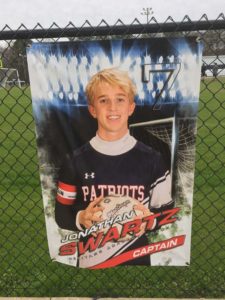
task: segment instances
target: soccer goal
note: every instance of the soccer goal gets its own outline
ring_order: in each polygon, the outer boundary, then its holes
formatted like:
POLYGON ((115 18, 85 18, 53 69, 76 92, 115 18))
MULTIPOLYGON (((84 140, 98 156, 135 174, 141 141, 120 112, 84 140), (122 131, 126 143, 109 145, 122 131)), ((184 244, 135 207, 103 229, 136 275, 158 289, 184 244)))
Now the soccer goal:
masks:
POLYGON ((11 68, 0 68, 0 87, 4 87, 4 88, 13 86, 17 86, 21 88, 22 81, 21 81, 19 77, 19 73, 17 69, 11 68))
POLYGON ((182 202, 190 203, 189 195, 192 198, 194 176, 195 148, 196 124, 196 120, 191 118, 182 119, 182 118, 171 117, 152 121, 130 124, 130 133, 137 139, 150 146, 161 153, 168 168, 170 168, 173 182, 174 196, 182 202))
POLYGON ((161 153, 171 170, 172 171, 172 167, 174 159, 175 141, 175 128, 174 130, 175 122, 175 117, 170 117, 172 118, 167 118, 138 123, 130 124, 130 131, 133 136, 144 143, 161 153))

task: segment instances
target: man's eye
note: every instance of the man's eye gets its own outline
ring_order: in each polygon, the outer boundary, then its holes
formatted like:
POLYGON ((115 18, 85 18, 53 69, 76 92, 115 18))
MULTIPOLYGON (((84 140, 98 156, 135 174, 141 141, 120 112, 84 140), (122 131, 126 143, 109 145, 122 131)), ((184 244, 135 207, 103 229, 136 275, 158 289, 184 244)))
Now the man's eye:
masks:
POLYGON ((100 101, 98 102, 103 104, 107 102, 107 99, 103 98, 99 100, 100 101))
POLYGON ((125 101, 125 98, 121 97, 120 97, 116 100, 119 102, 121 102, 125 101))

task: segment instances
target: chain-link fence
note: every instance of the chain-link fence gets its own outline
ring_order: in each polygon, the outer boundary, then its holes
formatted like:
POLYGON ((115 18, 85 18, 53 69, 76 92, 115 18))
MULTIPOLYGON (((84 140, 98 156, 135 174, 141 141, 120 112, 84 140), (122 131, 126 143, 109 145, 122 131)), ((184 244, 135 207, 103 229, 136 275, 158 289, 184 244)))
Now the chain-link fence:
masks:
POLYGON ((59 28, 55 23, 48 29, 43 29, 39 23, 32 31, 23 25, 16 30, 12 30, 6 25, 0 33, 0 139, 1 143, 0 152, 0 189, 1 193, 0 206, 0 267, 0 296, 55 296, 126 297, 198 297, 219 298, 225 296, 225 250, 224 225, 225 207, 224 203, 225 193, 225 172, 224 168, 225 122, 225 17, 221 14, 217 20, 209 21, 205 15, 196 23, 186 17, 179 24, 169 17, 165 23, 159 24, 154 18, 147 24, 141 24, 136 19, 131 25, 126 25, 119 21, 112 27, 104 21, 97 27, 93 27, 86 21, 82 27, 77 28, 71 23, 65 28, 59 28), (31 104, 31 98, 25 48, 32 40, 45 41, 109 39, 146 36, 151 37, 177 37, 195 35, 203 41, 204 47, 202 70, 200 102, 198 117, 198 132, 196 148, 196 162, 193 217, 191 263, 189 267, 127 267, 93 271, 74 268, 51 261, 49 257, 45 227, 39 176, 34 125, 31 104))

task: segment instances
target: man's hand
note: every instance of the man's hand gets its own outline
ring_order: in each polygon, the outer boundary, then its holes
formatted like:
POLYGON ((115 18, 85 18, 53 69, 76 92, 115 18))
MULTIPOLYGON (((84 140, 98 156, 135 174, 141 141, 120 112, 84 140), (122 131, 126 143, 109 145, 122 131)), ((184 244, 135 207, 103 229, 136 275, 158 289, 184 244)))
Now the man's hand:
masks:
POLYGON ((79 217, 79 223, 85 227, 86 228, 90 228, 93 224, 93 222, 100 222, 102 221, 101 217, 97 216, 96 212, 98 212, 103 211, 103 207, 98 206, 98 204, 102 201, 103 197, 101 196, 100 196, 90 203, 86 209, 81 211, 79 217))
MULTIPOLYGON (((149 209, 144 206, 144 205, 140 203, 136 205, 135 204, 134 208, 137 212, 137 210, 141 212, 140 216, 137 215, 134 219, 141 219, 148 216, 154 214, 152 213, 151 213, 149 209)), ((137 237, 142 235, 145 231, 146 223, 143 223, 140 228, 140 230, 136 235, 137 237)))

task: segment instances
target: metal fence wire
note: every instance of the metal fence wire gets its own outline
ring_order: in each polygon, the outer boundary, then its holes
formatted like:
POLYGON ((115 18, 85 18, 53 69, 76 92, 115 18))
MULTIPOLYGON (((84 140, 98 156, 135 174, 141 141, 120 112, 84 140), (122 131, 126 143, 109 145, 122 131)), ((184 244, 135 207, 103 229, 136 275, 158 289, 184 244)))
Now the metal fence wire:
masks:
POLYGON ((16 31, 6 25, 0 32, 0 137, 1 144, 0 151, 0 193, 0 296, 69 296, 108 297, 194 297, 221 298, 225 296, 225 225, 224 221, 225 211, 224 201, 225 197, 225 158, 224 154, 225 136, 225 30, 225 18, 222 13, 216 20, 208 20, 206 15, 194 22, 187 16, 178 24, 170 17, 163 23, 159 23, 153 18, 146 24, 141 24, 136 18, 131 25, 123 24, 121 20, 112 26, 103 21, 95 28, 87 20, 79 29, 71 23, 63 29, 55 24, 45 30, 39 23, 34 29, 28 29, 22 24, 16 31), (25 48, 32 41, 89 40, 122 38, 157 37, 184 37, 193 35, 201 39, 204 45, 199 111, 198 116, 198 132, 196 146, 196 159, 191 258, 191 264, 187 267, 143 267, 131 266, 94 271, 75 268, 51 261, 48 252, 37 157, 36 140, 31 104, 31 98, 25 48))

